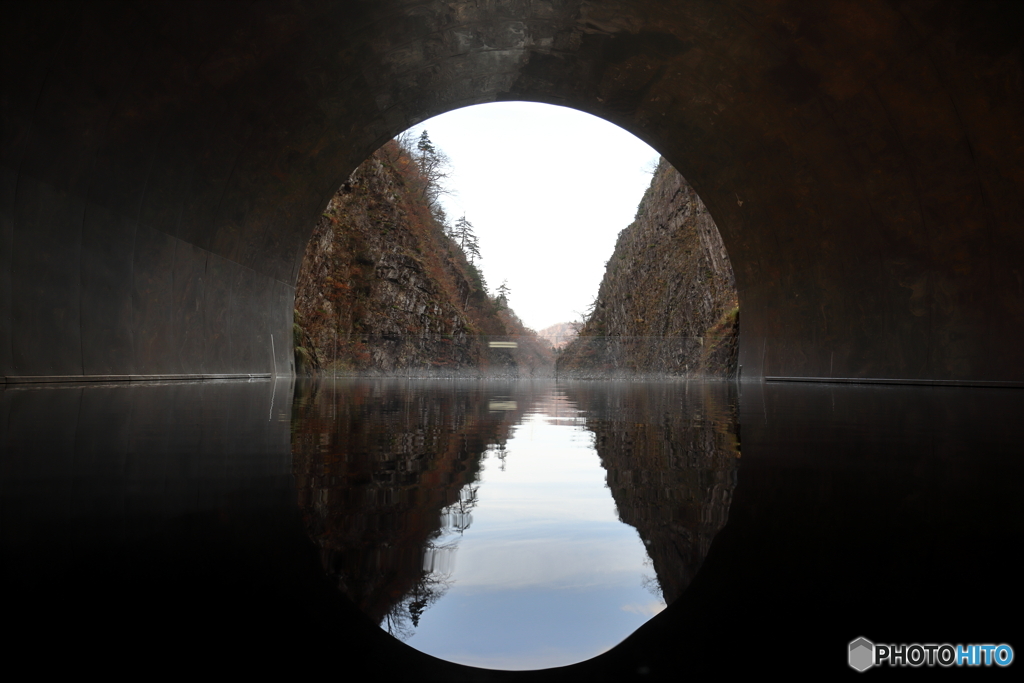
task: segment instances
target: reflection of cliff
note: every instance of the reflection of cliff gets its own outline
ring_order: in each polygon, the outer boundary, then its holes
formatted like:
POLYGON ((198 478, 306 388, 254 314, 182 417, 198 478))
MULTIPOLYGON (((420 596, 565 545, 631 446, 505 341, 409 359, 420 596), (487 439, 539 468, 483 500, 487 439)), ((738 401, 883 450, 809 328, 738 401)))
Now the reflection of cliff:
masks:
POLYGON ((736 480, 740 454, 737 417, 729 393, 732 385, 715 383, 691 385, 692 398, 677 384, 658 385, 626 383, 616 385, 575 383, 565 386, 566 395, 583 411, 586 428, 594 433, 596 449, 607 472, 607 480, 622 521, 637 529, 648 550, 666 603, 670 603, 682 593, 698 571, 716 533, 725 525, 736 480))
MULTIPOLYGON (((338 582, 339 588, 369 616, 399 635, 444 590, 442 565, 446 550, 434 544, 443 529, 464 528, 470 522, 467 514, 473 503, 473 487, 482 455, 490 444, 502 444, 527 407, 527 401, 515 400, 516 410, 494 410, 494 384, 412 384, 405 382, 366 381, 340 385, 338 389, 310 384, 301 386, 295 401, 293 431, 294 469, 307 531, 321 549, 324 568, 338 582)), ((507 400, 500 403, 505 409, 513 404, 507 400)))

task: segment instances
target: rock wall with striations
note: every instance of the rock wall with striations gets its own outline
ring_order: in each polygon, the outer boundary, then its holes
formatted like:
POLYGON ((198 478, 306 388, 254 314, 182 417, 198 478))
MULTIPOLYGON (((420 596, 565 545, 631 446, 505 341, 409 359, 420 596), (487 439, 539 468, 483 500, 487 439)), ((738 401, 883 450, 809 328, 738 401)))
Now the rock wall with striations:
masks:
POLYGON ((736 369, 739 311, 733 271, 718 229, 700 198, 681 175, 662 159, 640 204, 634 222, 620 233, 593 307, 577 337, 563 352, 558 361, 559 374, 586 376, 590 374, 665 374, 695 376, 732 376, 736 369))
POLYGON ((294 336, 297 371, 307 374, 322 369, 356 374, 393 373, 414 370, 431 374, 485 373, 503 375, 533 374, 553 361, 545 346, 523 327, 513 313, 489 296, 478 270, 446 234, 427 201, 427 182, 411 154, 392 140, 361 164, 334 196, 316 225, 306 251, 296 287, 294 336), (519 339, 518 349, 491 349, 487 342, 494 337, 519 339))

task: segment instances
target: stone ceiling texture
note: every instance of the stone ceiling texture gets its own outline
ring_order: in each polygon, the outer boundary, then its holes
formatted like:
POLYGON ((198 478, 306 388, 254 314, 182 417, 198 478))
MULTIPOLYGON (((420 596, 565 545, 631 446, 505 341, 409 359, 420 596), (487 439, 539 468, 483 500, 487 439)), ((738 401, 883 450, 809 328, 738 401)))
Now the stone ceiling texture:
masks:
POLYGON ((456 107, 501 100, 530 100, 574 107, 621 125, 659 150, 695 186, 719 225, 735 268, 741 301, 741 362, 746 379, 766 375, 1024 382, 1024 78, 1021 4, 996 2, 785 0, 368 0, 341 2, 298 0, 291 2, 10 3, 0 24, 2 141, 0 148, 0 373, 6 377, 263 373, 289 370, 293 287, 308 235, 332 193, 369 152, 408 126, 456 107))

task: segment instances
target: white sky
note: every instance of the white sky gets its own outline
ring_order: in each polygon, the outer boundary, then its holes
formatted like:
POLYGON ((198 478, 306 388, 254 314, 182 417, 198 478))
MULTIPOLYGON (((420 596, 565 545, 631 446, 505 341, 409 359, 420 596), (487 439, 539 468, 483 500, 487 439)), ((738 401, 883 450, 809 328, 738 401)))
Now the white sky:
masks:
POLYGON ((649 184, 658 153, 633 135, 603 120, 568 108, 525 102, 481 104, 446 113, 411 128, 416 138, 425 128, 433 144, 451 158, 453 173, 446 186, 455 192, 443 201, 452 222, 464 214, 474 227, 480 243, 483 272, 492 294, 504 279, 508 281, 511 305, 526 325, 538 330, 556 323, 576 320, 594 299, 619 232, 633 221, 638 203, 649 184))

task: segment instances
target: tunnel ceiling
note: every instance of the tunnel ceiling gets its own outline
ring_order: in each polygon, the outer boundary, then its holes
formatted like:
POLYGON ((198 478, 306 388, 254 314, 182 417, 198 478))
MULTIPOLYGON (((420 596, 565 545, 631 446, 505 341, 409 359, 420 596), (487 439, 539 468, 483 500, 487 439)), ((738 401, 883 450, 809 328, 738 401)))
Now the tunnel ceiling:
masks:
MULTIPOLYGON (((574 107, 620 125, 657 148, 698 190, 721 230, 735 268, 741 301, 741 358, 745 375, 1024 381, 1019 339, 1024 335, 1024 24, 1019 3, 838 1, 492 0, 307 2, 24 3, 0 22, 3 86, 0 162, 0 369, 5 377, 266 373, 289 368, 293 285, 312 225, 341 181, 377 146, 414 123, 457 107, 500 100, 528 100, 574 107)), ((562 163, 556 150, 537 164, 562 163)))

